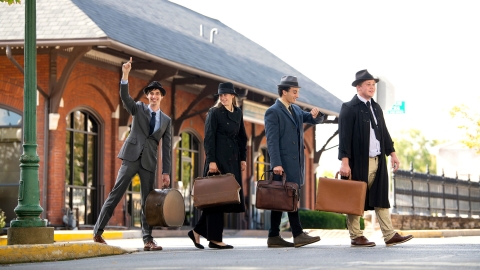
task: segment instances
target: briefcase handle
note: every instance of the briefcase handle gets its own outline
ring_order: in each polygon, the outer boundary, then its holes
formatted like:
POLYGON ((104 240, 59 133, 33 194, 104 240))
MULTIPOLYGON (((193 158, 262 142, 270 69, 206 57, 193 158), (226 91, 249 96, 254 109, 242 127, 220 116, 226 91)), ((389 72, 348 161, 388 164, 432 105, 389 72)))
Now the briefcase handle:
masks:
MULTIPOLYGON (((266 172, 271 172, 269 179, 265 181, 269 181, 268 182, 269 185, 273 180, 274 172, 273 174, 273 169, 266 171, 263 173, 261 178, 264 179, 264 176, 266 172)), ((286 174, 287 173, 283 172, 282 177, 282 183, 285 187, 286 181, 286 174)))
POLYGON ((348 179, 346 179, 338 178, 339 174, 339 171, 337 171, 335 177, 335 179, 344 180, 352 180, 351 175, 351 173, 349 174, 348 179))
MULTIPOLYGON (((218 172, 214 173, 207 172, 207 177, 210 176, 221 175, 221 173, 219 169, 218 168, 218 172)), ((192 196, 194 196, 194 190, 192 187, 190 194, 192 196)), ((196 179, 196 177, 193 182, 194 185, 196 179)))
POLYGON ((207 174, 207 176, 210 176, 221 175, 221 171, 218 169, 217 168, 217 172, 212 173, 208 171, 207 174))

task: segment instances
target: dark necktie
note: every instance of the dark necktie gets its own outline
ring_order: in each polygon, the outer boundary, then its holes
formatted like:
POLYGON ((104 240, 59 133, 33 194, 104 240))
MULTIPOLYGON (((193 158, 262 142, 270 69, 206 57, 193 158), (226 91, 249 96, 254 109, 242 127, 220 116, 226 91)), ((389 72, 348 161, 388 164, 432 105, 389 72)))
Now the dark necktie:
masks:
POLYGON ((294 119, 295 123, 297 123, 297 121, 295 113, 291 104, 289 107, 288 105, 288 110, 289 110, 291 114, 293 119, 294 119))
POLYGON ((152 112, 151 115, 152 116, 150 120, 150 124, 149 135, 151 135, 154 131, 156 120, 156 113, 154 112, 152 112))
POLYGON ((378 126, 376 123, 372 113, 370 101, 367 101, 366 103, 368 110, 368 111, 370 118, 371 125, 374 131, 376 139, 379 140, 380 140, 380 134, 378 126))

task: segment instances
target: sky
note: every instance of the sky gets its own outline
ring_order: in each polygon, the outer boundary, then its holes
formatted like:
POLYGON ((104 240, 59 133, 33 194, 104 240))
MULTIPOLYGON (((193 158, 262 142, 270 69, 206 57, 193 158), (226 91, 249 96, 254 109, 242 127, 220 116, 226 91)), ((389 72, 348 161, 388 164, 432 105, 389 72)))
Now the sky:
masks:
MULTIPOLYGON (((480 93, 478 83, 480 72, 480 1, 472 0, 408 0, 404 1, 344 0, 332 1, 320 0, 170 0, 176 3, 209 17, 216 19, 265 48, 343 101, 349 101, 357 92, 351 85, 358 70, 367 69, 373 75, 387 79, 392 85, 392 101, 405 101, 405 114, 387 114, 388 108, 384 108, 388 128, 392 137, 400 136, 401 130, 418 129, 429 140, 435 139, 447 142, 462 140, 462 135, 457 127, 459 123, 450 116, 449 112, 453 106, 463 104, 476 108, 480 107, 480 93)), ((321 127, 326 135, 331 134, 336 127, 321 127)), ((333 160, 337 151, 330 151, 333 160)))

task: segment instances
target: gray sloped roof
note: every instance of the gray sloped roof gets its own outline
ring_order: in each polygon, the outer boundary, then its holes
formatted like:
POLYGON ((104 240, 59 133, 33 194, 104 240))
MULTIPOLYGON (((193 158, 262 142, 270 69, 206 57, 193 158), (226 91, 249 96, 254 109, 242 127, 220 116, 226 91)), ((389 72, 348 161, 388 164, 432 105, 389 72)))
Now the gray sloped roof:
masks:
MULTIPOLYGON (((37 0, 37 39, 67 39, 108 38, 125 45, 150 54, 237 82, 277 95, 277 85, 282 75, 293 75, 298 77, 302 89, 299 101, 338 114, 342 101, 271 53, 262 47, 218 21, 166 0, 144 0, 140 1, 118 0, 37 0), (210 31, 215 27, 219 33, 214 36, 214 42, 210 43, 210 31), (200 35, 200 25, 203 25, 203 36, 200 35)), ((21 20, 23 8, 14 7, 15 11, 4 11, 12 6, 0 9, 0 40, 23 39, 23 21, 21 20), (16 16, 15 23, 11 20, 8 16, 16 16)))
MULTIPOLYGON (((80 9, 70 0, 36 0, 37 38, 38 40, 47 39, 70 39, 93 38, 106 37, 106 34, 80 9)), ((22 4, 14 4, 9 6, 5 3, 0 3, 0 40, 23 40, 25 27, 25 1, 22 1, 22 4)))

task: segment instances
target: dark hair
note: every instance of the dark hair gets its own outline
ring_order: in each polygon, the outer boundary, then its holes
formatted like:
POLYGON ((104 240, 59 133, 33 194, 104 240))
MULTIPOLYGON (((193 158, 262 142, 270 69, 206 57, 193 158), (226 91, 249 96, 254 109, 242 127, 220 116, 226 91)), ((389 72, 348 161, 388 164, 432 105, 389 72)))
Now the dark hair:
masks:
POLYGON ((288 92, 290 90, 290 86, 278 86, 278 93, 279 97, 282 97, 283 93, 283 89, 284 90, 288 92))

